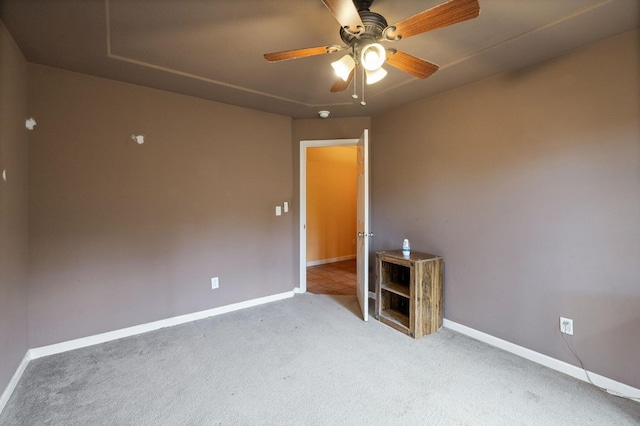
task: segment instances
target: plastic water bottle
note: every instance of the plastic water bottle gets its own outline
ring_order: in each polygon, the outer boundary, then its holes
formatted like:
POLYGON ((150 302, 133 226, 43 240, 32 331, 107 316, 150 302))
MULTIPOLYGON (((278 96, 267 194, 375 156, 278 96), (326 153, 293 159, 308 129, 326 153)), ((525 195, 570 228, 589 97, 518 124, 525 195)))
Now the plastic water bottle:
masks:
POLYGON ((410 246, 408 238, 403 240, 402 250, 402 254, 407 257, 410 256, 410 246))

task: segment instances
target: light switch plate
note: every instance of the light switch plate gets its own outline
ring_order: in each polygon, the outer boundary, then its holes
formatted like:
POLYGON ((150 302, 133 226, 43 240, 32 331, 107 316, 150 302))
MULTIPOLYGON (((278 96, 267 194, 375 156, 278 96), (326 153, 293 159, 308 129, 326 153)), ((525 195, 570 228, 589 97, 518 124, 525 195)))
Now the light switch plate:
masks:
POLYGON ((282 210, 281 206, 276 206, 275 211, 276 216, 281 216, 282 212, 282 210))
POLYGON ((287 213, 289 209, 288 202, 285 201, 283 204, 283 207, 284 213, 287 213))

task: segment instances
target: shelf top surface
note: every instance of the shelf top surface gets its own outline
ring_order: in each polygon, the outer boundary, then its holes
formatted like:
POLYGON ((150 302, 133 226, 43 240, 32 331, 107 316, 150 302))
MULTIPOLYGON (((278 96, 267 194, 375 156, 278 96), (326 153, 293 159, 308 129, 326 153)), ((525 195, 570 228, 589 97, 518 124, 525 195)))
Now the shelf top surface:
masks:
POLYGON ((409 256, 405 256, 402 254, 402 250, 388 250, 384 251, 377 252, 377 254, 394 258, 402 260, 413 261, 425 261, 437 259, 441 259, 441 256, 419 252, 411 251, 409 256))

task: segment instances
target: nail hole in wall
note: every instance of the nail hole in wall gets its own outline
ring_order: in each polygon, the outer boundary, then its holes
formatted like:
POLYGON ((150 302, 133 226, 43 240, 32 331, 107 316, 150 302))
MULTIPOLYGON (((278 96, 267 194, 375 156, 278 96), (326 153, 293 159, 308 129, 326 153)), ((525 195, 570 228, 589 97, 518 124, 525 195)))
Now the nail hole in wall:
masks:
POLYGON ((28 130, 33 130, 37 123, 33 117, 26 119, 25 125, 28 130))

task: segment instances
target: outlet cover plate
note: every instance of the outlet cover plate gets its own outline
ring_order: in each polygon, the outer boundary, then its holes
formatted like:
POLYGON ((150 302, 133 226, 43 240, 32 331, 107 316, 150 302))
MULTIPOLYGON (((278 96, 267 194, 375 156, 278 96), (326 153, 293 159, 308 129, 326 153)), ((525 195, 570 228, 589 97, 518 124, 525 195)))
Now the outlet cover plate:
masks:
POLYGON ((560 317, 560 331, 565 334, 572 335, 573 335, 573 320, 568 318, 562 317, 560 317))
POLYGON ((212 289, 216 289, 219 288, 219 279, 218 277, 215 277, 211 278, 211 287, 212 289))

